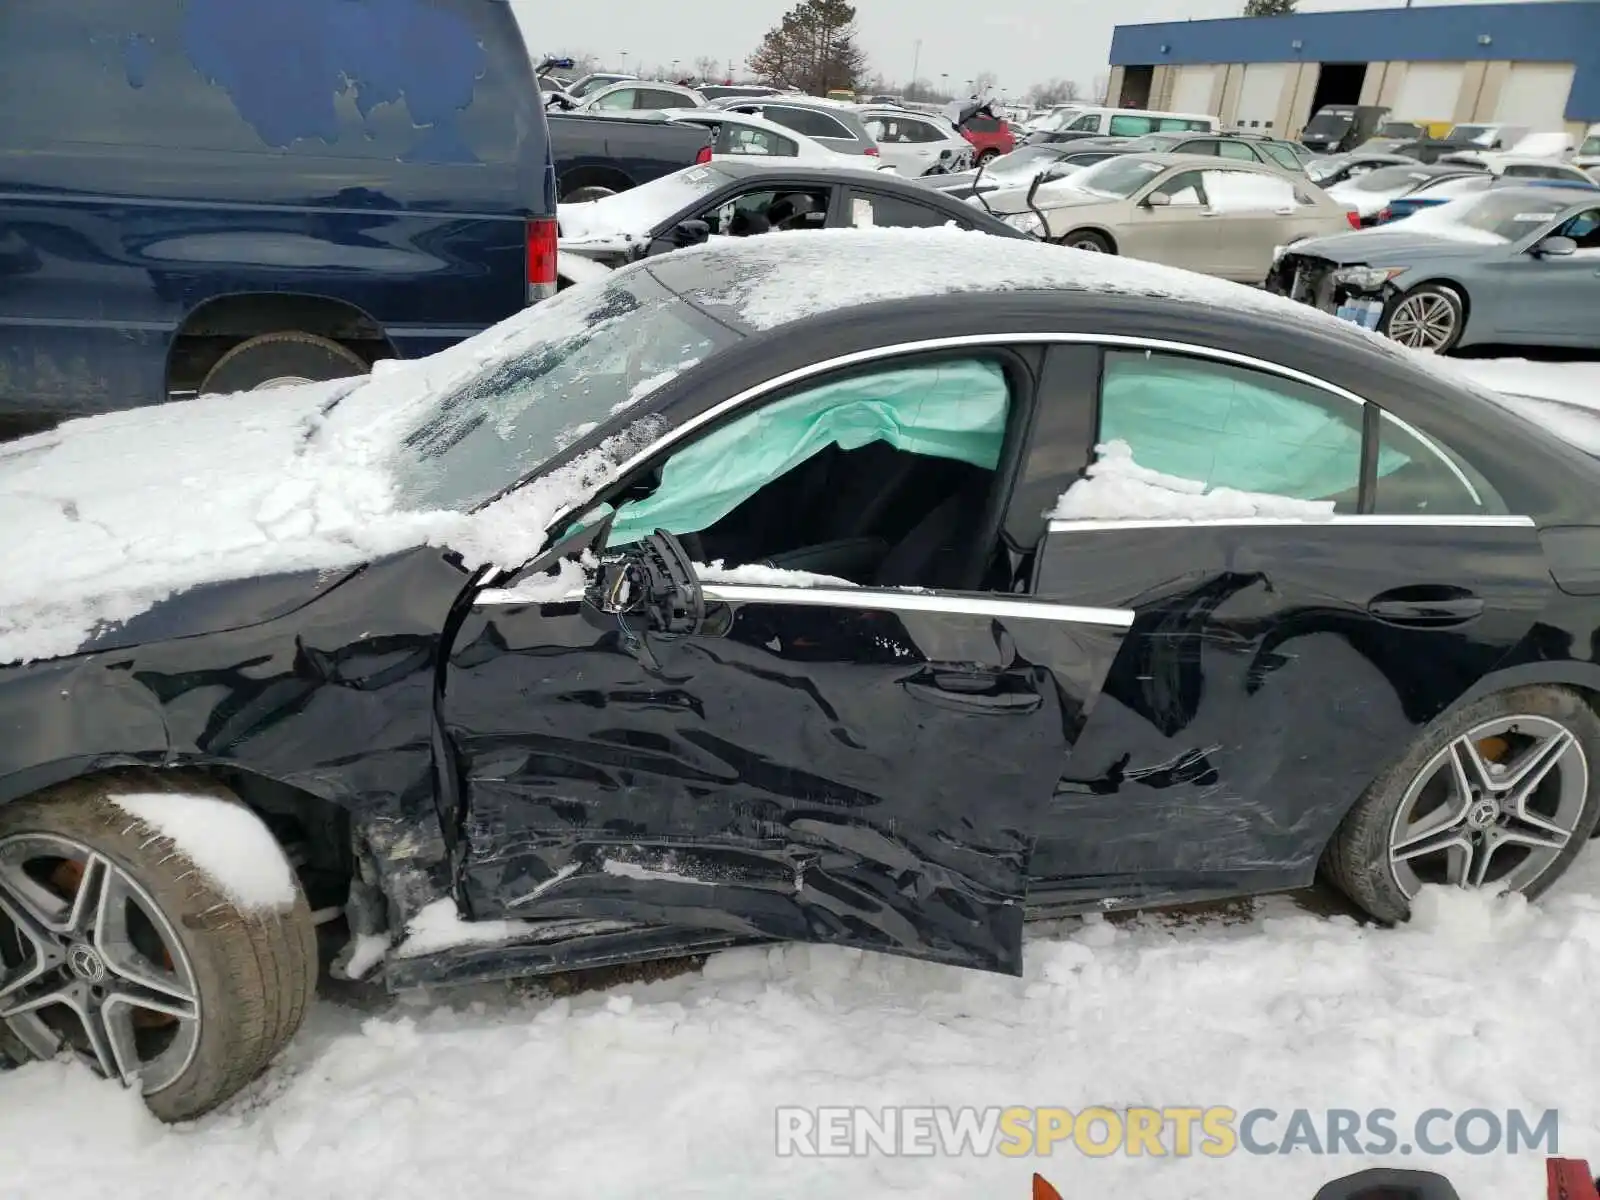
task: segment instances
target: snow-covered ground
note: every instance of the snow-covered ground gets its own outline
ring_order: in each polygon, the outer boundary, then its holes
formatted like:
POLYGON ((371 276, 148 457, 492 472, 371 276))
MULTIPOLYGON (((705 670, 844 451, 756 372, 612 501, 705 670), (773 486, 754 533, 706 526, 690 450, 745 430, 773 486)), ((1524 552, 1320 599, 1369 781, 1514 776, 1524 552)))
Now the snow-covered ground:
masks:
MULTIPOLYGON (((271 1200, 546 1197, 709 1198, 1026 1197, 1036 1169, 1066 1196, 1107 1200, 1309 1200, 1322 1182, 1381 1160, 1309 1155, 1092 1159, 1066 1148, 1047 1158, 778 1158, 774 1109, 788 1105, 1106 1106, 1394 1109, 1402 1125, 1429 1109, 1560 1110, 1560 1152, 1600 1161, 1600 1107, 1592 1077, 1600 1046, 1593 1000, 1600 992, 1600 847, 1542 904, 1453 893, 1430 895, 1417 921, 1402 930, 1372 930, 1274 898, 1245 906, 1241 915, 1059 923, 1030 937, 1026 979, 1016 980, 835 949, 787 948, 722 953, 698 973, 560 998, 496 992, 410 998, 370 1013, 323 1002, 279 1066, 226 1110, 187 1128, 161 1127, 131 1094, 56 1062, 0 1074, 0 1198, 153 1200, 176 1195, 271 1200)), ((1550 400, 1599 432, 1600 364, 1452 363, 1487 384, 1550 400)), ((1456 1153, 1440 1159, 1393 1156, 1388 1164, 1444 1170, 1466 1200, 1533 1200, 1544 1195, 1542 1156, 1456 1153)))
MULTIPOLYGON (((1111 1200, 1309 1200, 1321 1183, 1377 1161, 1358 1157, 1088 1158, 1069 1148, 1046 1158, 777 1158, 774 1110, 779 1105, 1225 1105, 1238 1109, 1391 1108, 1406 1121, 1431 1108, 1560 1109, 1561 1151, 1600 1158, 1600 1105, 1592 1081, 1597 1042, 1592 1001, 1600 982, 1600 856, 1541 905, 1444 892, 1410 928, 1382 932, 1301 911, 1284 899, 1261 901, 1247 920, 1067 922, 1029 941, 1027 978, 1020 981, 831 948, 725 952, 695 975, 568 998, 479 1001, 452 1010, 405 1003, 372 1017, 324 1003, 283 1062, 251 1094, 196 1126, 168 1130, 146 1115, 136 1097, 61 1064, 34 1065, 0 1078, 0 1196, 154 1200, 177 1195, 351 1200, 462 1197, 758 1197, 853 1200, 866 1196, 1025 1198, 1037 1169, 1066 1195, 1111 1200)), ((1392 1158, 1391 1163, 1447 1170, 1466 1200, 1533 1200, 1544 1195, 1540 1156, 1392 1158)))

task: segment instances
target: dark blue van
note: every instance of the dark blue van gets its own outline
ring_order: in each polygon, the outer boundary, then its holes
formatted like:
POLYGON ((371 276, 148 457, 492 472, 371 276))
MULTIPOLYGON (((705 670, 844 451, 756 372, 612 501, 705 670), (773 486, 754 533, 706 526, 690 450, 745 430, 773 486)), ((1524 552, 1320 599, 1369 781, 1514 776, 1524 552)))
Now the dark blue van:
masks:
POLYGON ((376 359, 430 354, 503 319, 555 288, 555 178, 541 96, 519 28, 507 0, 0 0, 0 416, 70 415, 365 372, 376 359))

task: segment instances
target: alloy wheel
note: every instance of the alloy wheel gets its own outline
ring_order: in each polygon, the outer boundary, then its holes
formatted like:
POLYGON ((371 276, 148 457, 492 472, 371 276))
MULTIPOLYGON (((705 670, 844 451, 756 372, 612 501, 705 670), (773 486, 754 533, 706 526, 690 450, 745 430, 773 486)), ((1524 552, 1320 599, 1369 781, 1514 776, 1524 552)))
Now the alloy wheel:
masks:
POLYGON ((188 1068, 199 1042, 201 1017, 197 983, 189 959, 171 924, 144 888, 110 858, 72 839, 53 834, 29 833, 0 840, 0 1017, 33 1055, 46 1060, 68 1048, 103 1074, 152 1094, 170 1085, 188 1068))
POLYGON ((1455 738, 1424 765, 1404 794, 1391 826, 1389 860, 1394 882, 1408 898, 1429 883, 1471 887, 1496 886, 1518 891, 1532 886, 1555 865, 1572 838, 1586 808, 1590 770, 1583 749, 1571 731, 1548 717, 1516 714, 1483 723, 1455 738))
POLYGON ((311 380, 300 376, 286 375, 267 379, 257 384, 249 390, 255 391, 266 390, 297 386, 314 382, 311 380))
POLYGON ((1388 335, 1392 340, 1410 348, 1437 353, 1448 347, 1455 333, 1458 320, 1457 310, 1449 298, 1437 292, 1421 292, 1401 298, 1389 318, 1388 335))
POLYGON ((1068 242, 1069 248, 1087 252, 1099 253, 1103 252, 1102 246, 1097 241, 1090 239, 1081 239, 1068 242))

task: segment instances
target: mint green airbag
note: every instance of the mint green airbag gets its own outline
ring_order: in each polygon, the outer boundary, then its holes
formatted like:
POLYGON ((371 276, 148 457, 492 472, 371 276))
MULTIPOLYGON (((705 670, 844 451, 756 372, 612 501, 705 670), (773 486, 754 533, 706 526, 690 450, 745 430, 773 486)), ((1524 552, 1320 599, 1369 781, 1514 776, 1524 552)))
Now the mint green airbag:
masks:
POLYGON ((880 440, 909 453, 955 459, 988 469, 997 467, 1005 430, 1009 394, 1003 371, 989 362, 960 361, 875 373, 831 384, 765 406, 705 436, 666 461, 660 486, 650 495, 620 507, 607 542, 611 546, 631 544, 659 528, 678 535, 707 529, 765 486, 830 445, 850 451, 880 440))
MULTIPOLYGON (((1125 440, 1132 449, 1135 462, 1151 470, 1220 487, 1306 500, 1327 499, 1353 490, 1359 482, 1362 439, 1359 409, 1349 403, 1348 422, 1335 415, 1340 399, 1329 395, 1327 407, 1294 395, 1288 382, 1282 390, 1249 382, 1247 371, 1232 372, 1211 364, 1190 366, 1156 358, 1108 356, 1102 387, 1101 441, 1125 440)), ((1384 476, 1407 464, 1409 457, 1386 447, 1380 451, 1378 473, 1384 476)))

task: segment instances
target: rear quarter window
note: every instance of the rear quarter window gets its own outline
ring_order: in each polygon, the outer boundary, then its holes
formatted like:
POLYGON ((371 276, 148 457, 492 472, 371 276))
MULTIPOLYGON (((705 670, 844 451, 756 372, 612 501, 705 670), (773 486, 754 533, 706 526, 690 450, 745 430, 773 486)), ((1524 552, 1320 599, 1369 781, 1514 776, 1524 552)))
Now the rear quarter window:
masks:
POLYGON ((810 137, 856 140, 853 134, 846 126, 828 115, 810 110, 777 105, 765 107, 762 112, 766 118, 810 137))

